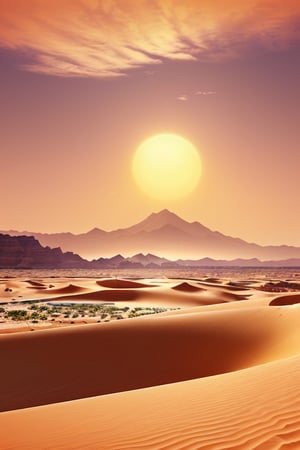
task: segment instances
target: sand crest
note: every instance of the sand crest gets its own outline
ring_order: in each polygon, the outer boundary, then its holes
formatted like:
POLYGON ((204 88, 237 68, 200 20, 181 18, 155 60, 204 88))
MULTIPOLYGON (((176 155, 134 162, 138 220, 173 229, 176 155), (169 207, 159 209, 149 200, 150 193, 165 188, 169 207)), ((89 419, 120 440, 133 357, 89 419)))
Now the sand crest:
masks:
POLYGON ((86 292, 87 290, 87 289, 77 285, 69 284, 70 285, 61 288, 55 289, 46 289, 48 290, 44 293, 47 294, 68 294, 72 294, 86 292))
POLYGON ((172 289, 183 292, 196 292, 205 291, 206 289, 198 287, 186 282, 184 282, 172 287, 172 289))
POLYGON ((115 289, 135 289, 144 288, 155 287, 155 285, 146 284, 134 281, 129 280, 115 279, 109 279, 105 280, 97 281, 98 285, 103 287, 115 289))

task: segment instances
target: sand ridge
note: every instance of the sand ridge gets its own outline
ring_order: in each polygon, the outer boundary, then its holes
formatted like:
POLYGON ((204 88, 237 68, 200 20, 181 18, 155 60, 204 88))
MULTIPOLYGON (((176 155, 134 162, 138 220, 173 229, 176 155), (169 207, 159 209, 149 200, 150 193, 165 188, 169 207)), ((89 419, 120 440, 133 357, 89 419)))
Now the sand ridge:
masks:
POLYGON ((193 284, 186 282, 184 282, 172 287, 172 289, 177 290, 183 292, 196 292, 205 291, 206 289, 196 286, 193 284))
POLYGON ((300 308, 261 308, 208 312, 168 316, 149 316, 104 324, 86 326, 0 336, 0 354, 7 362, 2 369, 0 390, 1 410, 15 409, 84 397, 124 391, 190 379, 210 376, 240 369, 295 354, 299 351, 300 339, 300 308), (22 367, 22 384, 19 376, 22 367))
POLYGON ((277 450, 298 449, 300 445, 300 355, 222 375, 139 390, 22 410, 8 412, 0 414, 1 442, 6 450, 33 450, 87 448, 93 450, 130 450, 134 449, 153 450, 172 449, 203 450, 277 450), (19 433, 14 433, 17 426, 19 433))
POLYGON ((96 283, 100 286, 109 288, 118 289, 135 289, 144 288, 155 287, 154 283, 153 285, 149 284, 141 283, 136 281, 120 279, 107 279, 105 280, 97 281, 96 283))
POLYGON ((88 289, 77 285, 71 284, 68 285, 60 288, 54 289, 52 289, 48 288, 45 292, 46 296, 48 294, 53 295, 55 294, 64 295, 87 292, 88 289))

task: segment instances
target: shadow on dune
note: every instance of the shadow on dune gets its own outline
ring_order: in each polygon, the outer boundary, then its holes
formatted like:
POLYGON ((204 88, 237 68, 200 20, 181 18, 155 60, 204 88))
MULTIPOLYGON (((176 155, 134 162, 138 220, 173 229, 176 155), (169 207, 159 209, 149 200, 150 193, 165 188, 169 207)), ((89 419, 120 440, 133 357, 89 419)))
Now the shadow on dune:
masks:
POLYGON ((247 294, 243 295, 237 294, 231 292, 227 292, 221 291, 220 295, 221 295, 222 298, 228 301, 234 301, 249 300, 249 297, 253 294, 247 294))
POLYGON ((108 280, 103 280, 95 282, 100 286, 115 289, 128 289, 133 288, 131 289, 155 287, 155 285, 150 285, 134 281, 118 279, 106 279, 108 280))
POLYGON ((55 289, 51 289, 47 290, 47 293, 54 294, 71 294, 80 293, 86 291, 86 288, 85 288, 71 284, 69 285, 61 288, 55 289))
POLYGON ((104 324, 80 326, 65 329, 20 333, 3 336, 0 340, 0 359, 6 363, 1 366, 0 379, 0 411, 16 409, 142 388, 220 374, 245 368, 295 354, 299 351, 300 330, 298 326, 300 315, 300 311, 293 311, 287 308, 280 315, 275 308, 260 308, 246 311, 242 309, 235 311, 231 310, 224 313, 199 313, 180 316, 160 316, 125 320, 104 324))
POLYGON ((180 291, 183 292, 197 292, 206 291, 206 289, 194 286, 186 282, 184 282, 180 284, 173 287, 171 288, 174 290, 180 291))
POLYGON ((43 283, 31 280, 26 280, 26 284, 27 283, 36 288, 46 288, 46 285, 43 283))
POLYGON ((58 297, 53 298, 52 301, 71 300, 80 300, 89 301, 87 300, 96 301, 115 301, 113 302, 122 301, 132 301, 140 299, 144 295, 137 290, 131 289, 124 289, 126 290, 118 289, 109 289, 107 290, 102 290, 91 292, 58 297))
POLYGON ((272 306, 288 306, 298 304, 300 304, 300 294, 295 294, 297 295, 291 295, 278 297, 272 300, 269 305, 272 306))

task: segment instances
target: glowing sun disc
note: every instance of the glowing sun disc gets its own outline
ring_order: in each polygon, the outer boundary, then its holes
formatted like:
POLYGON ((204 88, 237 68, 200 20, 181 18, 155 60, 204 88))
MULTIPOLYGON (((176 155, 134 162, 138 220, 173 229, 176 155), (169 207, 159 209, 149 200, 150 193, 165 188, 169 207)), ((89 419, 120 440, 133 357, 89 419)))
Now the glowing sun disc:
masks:
POLYGON ((134 177, 137 184, 147 195, 153 198, 163 200, 175 200, 184 197, 192 192, 198 184, 202 168, 199 154, 191 142, 180 136, 173 134, 160 134, 151 137, 141 143, 136 152, 133 159, 132 168, 134 177))

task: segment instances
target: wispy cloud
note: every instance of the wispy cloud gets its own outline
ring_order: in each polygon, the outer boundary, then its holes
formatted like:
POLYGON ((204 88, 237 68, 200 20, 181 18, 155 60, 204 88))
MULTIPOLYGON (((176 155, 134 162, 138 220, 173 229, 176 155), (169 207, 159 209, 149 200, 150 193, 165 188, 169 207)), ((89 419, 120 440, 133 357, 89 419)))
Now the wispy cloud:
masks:
POLYGON ((203 96, 212 95, 216 95, 217 92, 215 91, 196 91, 194 95, 198 96, 202 95, 203 96))
POLYGON ((300 37, 300 0, 226 0, 184 0, 6 0, 1 0, 0 31, 0 47, 25 51, 29 62, 24 66, 27 70, 54 75, 67 76, 106 77, 125 75, 131 69, 161 63, 166 60, 216 60, 237 57, 251 47, 266 47, 272 50, 285 47, 300 37))
POLYGON ((177 100, 182 101, 187 101, 196 96, 208 96, 215 95, 218 93, 215 91, 209 90, 203 91, 197 91, 193 93, 188 94, 184 94, 177 97, 177 100))
POLYGON ((177 100, 182 101, 187 101, 188 100, 188 96, 186 95, 180 95, 182 96, 178 96, 177 99, 177 100))

